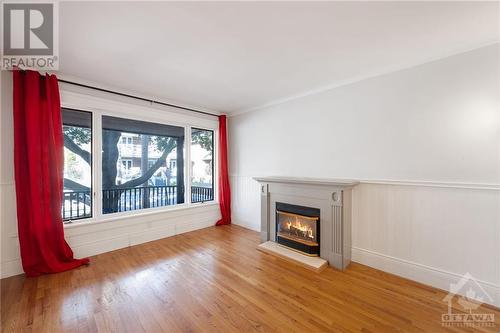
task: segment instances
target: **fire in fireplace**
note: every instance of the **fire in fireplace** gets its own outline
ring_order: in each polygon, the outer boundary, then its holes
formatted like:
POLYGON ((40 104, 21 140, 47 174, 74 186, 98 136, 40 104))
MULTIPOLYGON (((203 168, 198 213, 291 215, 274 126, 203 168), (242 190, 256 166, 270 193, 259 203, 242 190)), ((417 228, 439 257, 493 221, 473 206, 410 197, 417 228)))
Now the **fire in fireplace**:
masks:
POLYGON ((277 202, 276 205, 276 239, 277 243, 301 252, 307 255, 314 256, 319 256, 320 248, 320 210, 315 208, 301 206, 277 202))

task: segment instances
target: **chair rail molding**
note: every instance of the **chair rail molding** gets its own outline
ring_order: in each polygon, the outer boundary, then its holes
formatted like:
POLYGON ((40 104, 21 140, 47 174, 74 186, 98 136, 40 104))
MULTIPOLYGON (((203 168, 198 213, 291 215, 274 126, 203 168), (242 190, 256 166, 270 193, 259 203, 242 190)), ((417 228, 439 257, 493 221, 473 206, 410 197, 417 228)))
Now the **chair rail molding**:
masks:
MULTIPOLYGON (((500 184, 455 183, 447 182, 374 179, 361 179, 358 185, 353 188, 352 203, 352 260, 376 268, 445 290, 465 273, 470 273, 491 295, 495 300, 494 305, 500 306, 500 184)), ((233 207, 233 223, 260 232, 260 185, 252 176, 234 174, 231 176, 233 207)))

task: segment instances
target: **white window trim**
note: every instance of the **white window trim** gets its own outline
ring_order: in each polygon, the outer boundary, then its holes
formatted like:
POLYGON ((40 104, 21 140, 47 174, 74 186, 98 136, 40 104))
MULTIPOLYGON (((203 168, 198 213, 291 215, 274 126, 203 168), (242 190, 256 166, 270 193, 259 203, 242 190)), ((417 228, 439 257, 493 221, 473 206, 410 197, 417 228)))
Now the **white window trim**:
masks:
MULTIPOLYGON (((214 200, 210 201, 194 203, 190 204, 197 207, 202 206, 208 203, 219 203, 218 196, 218 192, 217 188, 218 184, 218 153, 219 152, 218 141, 216 138, 218 138, 218 129, 203 128, 197 126, 189 126, 189 142, 191 148, 191 137, 192 133, 191 131, 193 127, 197 129, 204 129, 213 131, 213 146, 214 150, 213 159, 214 157, 213 163, 214 173, 213 171, 214 179, 213 177, 214 200)), ((191 167, 188 168, 190 173, 189 178, 189 188, 191 191, 191 167)), ((189 197, 191 199, 191 192, 189 197)), ((189 164, 191 161, 189 158, 189 164)))
POLYGON ((61 96, 61 107, 92 112, 92 190, 93 194, 92 209, 92 218, 80 219, 64 224, 64 228, 71 228, 135 217, 143 216, 206 206, 218 205, 218 163, 218 122, 216 118, 182 113, 178 109, 171 107, 161 107, 157 105, 150 106, 107 99, 88 94, 65 90, 62 88, 60 92, 61 96), (185 202, 182 204, 106 214, 102 214, 102 185, 101 174, 102 158, 101 154, 102 148, 102 116, 111 116, 183 127, 185 132, 184 176, 185 192, 185 202), (191 137, 191 127, 201 128, 214 131, 214 200, 209 202, 199 203, 191 203, 191 190, 190 183, 191 177, 189 165, 190 161, 191 137))

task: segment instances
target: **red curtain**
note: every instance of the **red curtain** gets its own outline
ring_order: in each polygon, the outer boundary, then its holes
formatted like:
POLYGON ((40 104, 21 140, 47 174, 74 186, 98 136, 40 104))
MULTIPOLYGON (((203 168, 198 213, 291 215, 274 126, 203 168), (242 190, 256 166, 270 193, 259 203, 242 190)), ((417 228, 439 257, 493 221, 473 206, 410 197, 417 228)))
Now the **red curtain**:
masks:
POLYGON ((63 169, 64 165, 63 146, 62 121, 58 83, 56 76, 52 75, 41 76, 38 72, 14 70, 13 75, 14 152, 15 179, 17 204, 18 231, 23 269, 27 276, 36 276, 46 273, 53 273, 68 270, 79 266, 88 263, 88 259, 74 259, 72 250, 65 241, 61 210, 63 190, 63 169))
POLYGON ((222 217, 216 224, 217 226, 231 224, 231 199, 229 178, 228 169, 227 143, 226 122, 226 116, 222 114, 219 118, 219 169, 218 186, 220 206, 221 216, 222 217))

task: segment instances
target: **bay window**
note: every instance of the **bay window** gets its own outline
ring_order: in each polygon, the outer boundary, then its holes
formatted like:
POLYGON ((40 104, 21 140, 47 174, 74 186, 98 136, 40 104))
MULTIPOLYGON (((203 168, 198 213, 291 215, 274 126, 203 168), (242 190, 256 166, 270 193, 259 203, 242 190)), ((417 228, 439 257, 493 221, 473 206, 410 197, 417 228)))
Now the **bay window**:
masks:
POLYGON ((65 162, 64 167, 64 199, 62 205, 63 218, 66 223, 75 220, 125 212, 170 206, 197 204, 214 201, 214 130, 195 128, 111 116, 77 110, 63 109, 63 122, 65 162), (93 146, 92 124, 94 120, 99 131, 93 146), (95 149, 100 149, 97 162, 92 161, 92 151, 99 152, 95 149), (189 145, 185 145, 185 134, 189 135, 189 145), (190 156, 189 164, 185 164, 185 156, 190 156), (98 171, 91 168, 93 164, 98 167, 98 171), (189 191, 186 190, 186 182, 189 186, 189 191))

